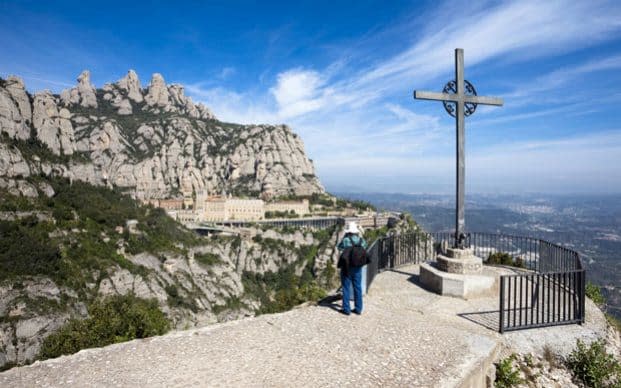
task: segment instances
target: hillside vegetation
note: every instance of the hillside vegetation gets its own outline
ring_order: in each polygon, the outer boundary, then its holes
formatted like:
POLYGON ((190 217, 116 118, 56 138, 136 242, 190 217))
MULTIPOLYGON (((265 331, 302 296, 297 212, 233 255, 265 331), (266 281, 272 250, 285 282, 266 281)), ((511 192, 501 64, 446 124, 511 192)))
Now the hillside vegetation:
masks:
POLYGON ((42 357, 52 357, 81 349, 165 332, 172 327, 182 328, 257 314, 283 311, 305 301, 319 299, 334 286, 335 271, 331 263, 337 229, 306 232, 292 228, 282 229, 265 227, 251 230, 250 237, 223 236, 201 237, 172 220, 162 209, 142 205, 117 188, 113 189, 65 179, 32 176, 15 181, 16 186, 0 189, 0 293, 4 296, 0 305, 0 329, 4 334, 0 349, 6 355, 2 364, 5 368, 42 357), (25 196, 16 190, 17 185, 30 196, 25 196))

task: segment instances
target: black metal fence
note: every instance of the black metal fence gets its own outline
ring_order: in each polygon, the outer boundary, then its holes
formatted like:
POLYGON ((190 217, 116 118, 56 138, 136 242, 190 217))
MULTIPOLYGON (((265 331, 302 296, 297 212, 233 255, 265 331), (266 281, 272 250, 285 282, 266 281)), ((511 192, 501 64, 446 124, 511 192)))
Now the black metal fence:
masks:
POLYGON ((499 315, 499 329, 501 333, 507 331, 538 327, 559 325, 563 324, 584 323, 584 313, 585 295, 584 291, 585 279, 585 270, 573 270, 572 271, 507 275, 500 276, 499 315))
MULTIPOLYGON (((510 254, 515 264, 520 266, 519 273, 501 276, 499 282, 499 332, 538 327, 577 323, 583 323, 585 318, 585 271, 578 253, 565 247, 538 238, 485 233, 470 233, 467 237, 466 246, 472 248, 475 255, 487 259, 491 254, 499 252, 510 254)), ((454 245, 454 234, 442 233, 419 233, 399 235, 382 238, 375 241, 368 250, 372 262, 367 267, 367 290, 376 276, 381 271, 409 264, 415 264, 434 260, 437 254, 454 245)))

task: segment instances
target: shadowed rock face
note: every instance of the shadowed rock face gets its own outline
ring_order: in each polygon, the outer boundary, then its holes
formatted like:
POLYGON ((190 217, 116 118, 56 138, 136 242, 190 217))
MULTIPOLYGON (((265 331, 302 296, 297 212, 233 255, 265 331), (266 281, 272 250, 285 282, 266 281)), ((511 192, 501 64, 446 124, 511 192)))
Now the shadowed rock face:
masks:
POLYGON ((183 85, 167 85, 162 75, 154 73, 147 88, 143 89, 137 74, 131 70, 116 83, 106 84, 99 90, 91 83, 89 70, 81 73, 76 86, 57 95, 45 90, 29 97, 20 78, 12 77, 0 83, 0 131, 12 139, 27 141, 33 136, 59 158, 46 158, 28 148, 29 155, 22 155, 23 149, 11 148, 11 156, 0 151, 0 177, 9 176, 16 170, 29 170, 31 174, 55 174, 96 184, 111 184, 132 190, 138 199, 170 197, 183 193, 220 193, 224 191, 260 195, 309 194, 325 191, 316 176, 312 162, 306 157, 302 141, 289 127, 282 125, 239 125, 221 122, 201 103, 197 104, 184 94, 183 85), (11 166, 11 160, 26 161, 29 168, 11 166))

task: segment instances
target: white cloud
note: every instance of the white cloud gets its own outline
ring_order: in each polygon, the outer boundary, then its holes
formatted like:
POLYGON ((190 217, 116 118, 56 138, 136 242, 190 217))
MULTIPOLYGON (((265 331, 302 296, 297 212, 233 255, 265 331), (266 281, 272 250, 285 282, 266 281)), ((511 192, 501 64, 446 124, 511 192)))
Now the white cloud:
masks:
POLYGON ((274 97, 278 106, 278 116, 284 119, 302 115, 306 113, 322 109, 325 105, 329 97, 330 89, 321 89, 325 82, 318 72, 314 71, 299 69, 294 69, 278 74, 276 85, 269 90, 274 97))
MULTIPOLYGON (((429 22, 417 20, 414 24, 427 26, 405 39, 412 42, 395 55, 358 68, 350 50, 347 58, 339 58, 323 70, 294 67, 277 74, 273 85, 266 91, 241 93, 217 89, 188 88, 189 92, 212 108, 217 116, 226 120, 247 123, 259 122, 274 123, 288 122, 304 139, 309 156, 314 159, 320 176, 335 179, 341 167, 362 169, 366 174, 380 175, 387 170, 406 176, 414 174, 444 174, 445 166, 453 166, 450 156, 454 139, 453 127, 439 120, 441 113, 433 116, 421 114, 392 101, 407 101, 413 88, 424 88, 441 77, 452 76, 454 47, 465 48, 467 69, 494 60, 509 64, 521 63, 568 53, 618 37, 621 26, 621 6, 614 2, 538 1, 520 1, 499 4, 483 3, 461 7, 451 2, 449 7, 440 6, 429 22), (454 17, 451 10, 460 7, 461 17, 454 17)), ((570 84, 573 78, 591 73, 621 68, 621 56, 613 55, 608 57, 558 69, 523 87, 506 94, 516 109, 526 97, 570 84)), ((477 120, 481 124, 498 124, 571 111, 571 107, 553 106, 537 111, 508 111, 489 119, 477 120)), ((520 150, 521 160, 527 166, 526 155, 537 161, 543 156, 531 150, 520 150)), ((575 154, 586 158, 588 167, 594 165, 587 155, 595 156, 595 148, 586 152, 576 149, 575 154)), ((582 95, 562 96, 577 103, 586 98, 582 95)), ((503 153, 487 153, 502 161, 503 153)), ((420 113, 425 107, 419 104, 415 109, 420 113)), ((560 153, 560 148, 554 148, 551 155, 560 153)), ((493 160, 485 159, 492 166, 498 165, 493 160)), ((557 163, 550 163, 557 168, 563 168, 557 163)), ((476 156, 468 163, 476 163, 476 156)))
MULTIPOLYGON (((505 56, 505 60, 523 61, 537 57, 567 52, 610 38, 610 33, 621 29, 621 7, 601 2, 555 1, 551 2, 531 1, 508 2, 497 6, 461 7, 462 15, 458 18, 436 13, 435 18, 450 22, 442 26, 435 30, 428 30, 411 45, 398 54, 372 66, 360 69, 347 68, 343 63, 352 60, 338 59, 322 73, 317 71, 294 68, 278 74, 276 84, 269 90, 278 107, 264 103, 265 117, 272 117, 272 121, 286 119, 325 109, 329 115, 340 105, 364 109, 369 103, 403 89, 404 84, 425 86, 427 80, 449 72, 453 67, 452 55, 454 47, 463 47, 466 52, 466 62, 469 67, 494 58, 505 56)), ((619 57, 612 57, 602 62, 586 64, 581 68, 550 75, 548 83, 553 86, 555 78, 618 66, 619 57)), ((239 105, 240 114, 238 119, 244 120, 244 104, 251 104, 258 96, 247 96, 244 101, 235 100, 233 105, 239 105)))

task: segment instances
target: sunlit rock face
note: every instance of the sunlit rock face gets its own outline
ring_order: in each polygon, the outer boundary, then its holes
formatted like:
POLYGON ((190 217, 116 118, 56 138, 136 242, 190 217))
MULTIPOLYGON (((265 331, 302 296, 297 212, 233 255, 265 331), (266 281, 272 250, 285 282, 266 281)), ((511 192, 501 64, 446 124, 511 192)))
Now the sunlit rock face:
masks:
POLYGON ((37 92, 33 97, 28 94, 21 79, 12 76, 0 83, 0 131, 9 138, 24 141, 35 138, 59 158, 43 158, 39 155, 22 155, 15 149, 0 152, 0 176, 10 176, 17 171, 30 174, 56 174, 97 184, 106 184, 129 189, 138 199, 163 198, 184 194, 220 194, 224 192, 261 196, 285 195, 289 194, 304 195, 325 192, 316 176, 312 161, 306 156, 302 140, 286 125, 241 125, 219 122, 208 108, 186 96, 182 84, 167 85, 162 75, 155 73, 144 90, 137 75, 132 69, 116 83, 109 83, 98 89, 92 84, 90 72, 85 69, 77 79, 77 85, 56 95, 48 91, 37 92))

